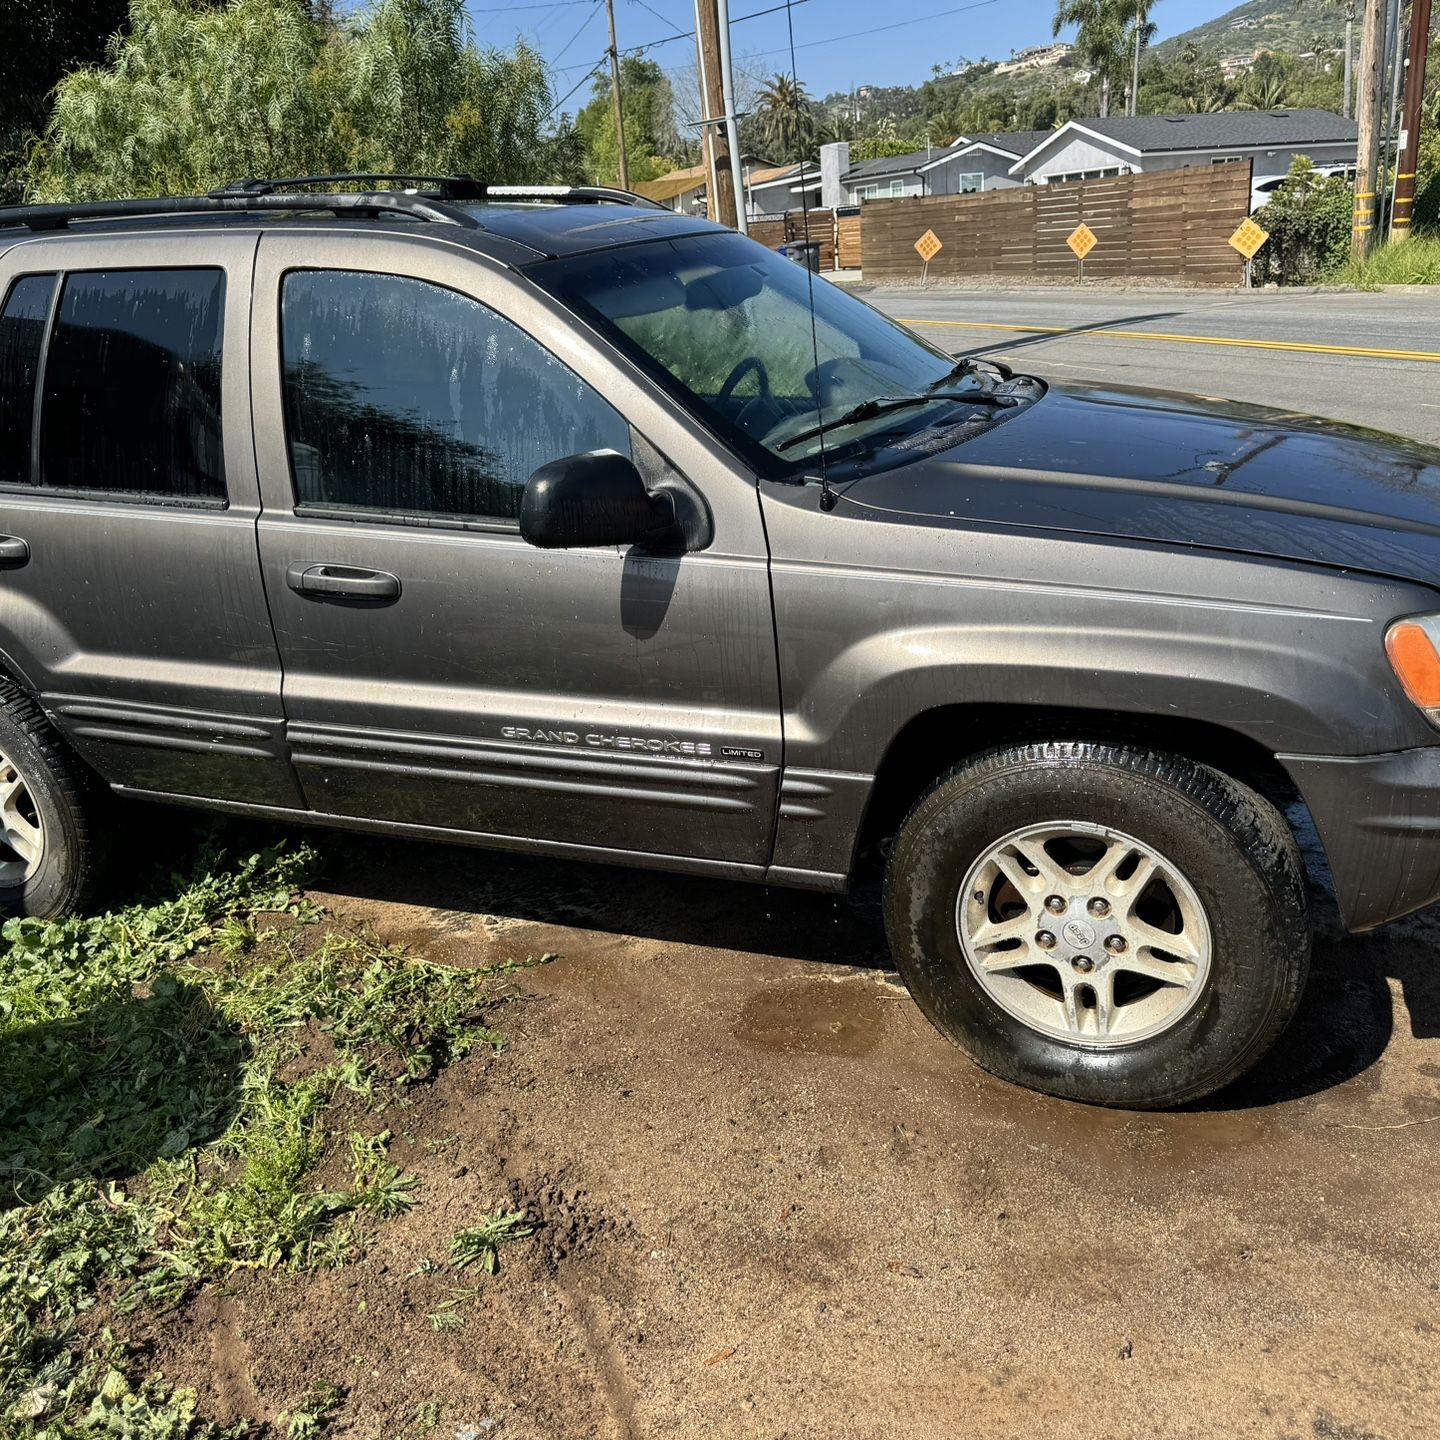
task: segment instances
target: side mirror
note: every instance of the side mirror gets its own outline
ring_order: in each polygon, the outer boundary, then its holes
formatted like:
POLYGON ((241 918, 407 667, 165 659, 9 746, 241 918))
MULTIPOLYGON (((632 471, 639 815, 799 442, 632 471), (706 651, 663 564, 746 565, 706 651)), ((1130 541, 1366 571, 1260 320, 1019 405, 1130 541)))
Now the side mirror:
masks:
POLYGON ((538 548, 557 549, 630 544, 652 549, 676 549, 682 541, 672 497, 666 494, 651 495, 632 460, 613 451, 597 451, 570 456, 544 465, 532 474, 523 493, 519 522, 521 537, 538 548))

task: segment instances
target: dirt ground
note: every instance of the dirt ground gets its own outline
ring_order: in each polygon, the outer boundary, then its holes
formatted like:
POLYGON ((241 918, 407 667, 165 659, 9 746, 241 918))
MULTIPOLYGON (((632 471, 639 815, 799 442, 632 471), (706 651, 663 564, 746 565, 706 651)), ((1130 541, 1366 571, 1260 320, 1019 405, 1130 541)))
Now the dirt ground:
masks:
POLYGON ((1025 1093, 985 1076, 933 1033, 888 971, 874 897, 843 900, 478 852, 368 843, 320 901, 432 956, 463 965, 555 951, 559 958, 524 977, 534 1001, 504 1012, 510 1050, 454 1065, 396 1123, 395 1159, 421 1177, 420 1204, 383 1228, 367 1260, 317 1278, 246 1276, 154 1326, 154 1358, 217 1418, 276 1417, 321 1377, 345 1390, 335 1434, 379 1440, 421 1431, 468 1440, 588 1440, 592 1437, 968 1437, 1319 1437, 1334 1440, 1435 1436, 1440 1424, 1440 918, 1421 918, 1374 938, 1338 941, 1328 912, 1304 1009, 1275 1056, 1242 1087, 1188 1113, 1155 1115, 1090 1109, 1025 1093), (539 1222, 535 1237, 505 1249, 499 1276, 425 1272, 456 1229, 508 1197, 539 1222), (465 1326, 436 1332, 426 1316, 451 1299, 465 1326))

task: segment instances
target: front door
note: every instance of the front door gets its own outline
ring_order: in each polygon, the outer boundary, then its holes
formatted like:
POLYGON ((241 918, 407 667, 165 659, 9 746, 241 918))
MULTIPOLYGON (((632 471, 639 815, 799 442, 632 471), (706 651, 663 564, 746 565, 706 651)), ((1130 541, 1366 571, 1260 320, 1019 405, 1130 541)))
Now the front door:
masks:
POLYGON ((768 860, 780 759, 778 686, 764 542, 753 483, 722 465, 697 433, 580 337, 551 302, 474 253, 400 237, 318 234, 264 236, 256 274, 253 382, 263 509, 258 532, 263 573, 284 670, 283 692, 291 757, 313 810, 580 854, 629 853, 663 863, 709 862, 748 873, 768 860), (522 541, 516 523, 525 478, 547 461, 599 448, 631 454, 651 482, 688 486, 709 532, 703 547, 674 559, 611 548, 542 553, 522 541))

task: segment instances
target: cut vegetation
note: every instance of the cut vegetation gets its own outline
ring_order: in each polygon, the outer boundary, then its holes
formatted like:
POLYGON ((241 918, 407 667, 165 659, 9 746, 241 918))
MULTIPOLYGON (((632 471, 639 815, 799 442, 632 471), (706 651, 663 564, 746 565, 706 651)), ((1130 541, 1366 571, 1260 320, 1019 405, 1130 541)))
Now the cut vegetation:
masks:
MULTIPOLYGON (((489 1018, 515 994, 512 964, 462 970, 433 964, 360 931, 333 927, 296 890, 317 864, 312 849, 276 847, 236 858, 209 844, 185 877, 174 876, 151 902, 110 914, 61 922, 9 921, 0 953, 0 1430, 7 1440, 56 1440, 101 1434, 153 1440, 260 1434, 247 1420, 222 1431, 198 1414, 193 1394, 172 1388, 120 1339, 140 1320, 245 1271, 310 1272, 344 1266, 364 1255, 377 1227, 424 1201, 415 1176, 391 1161, 391 1115, 404 1115, 412 1089, 467 1052, 503 1044, 489 1018)), ((454 1266, 496 1271, 500 1245, 532 1233, 521 1215, 502 1209, 454 1238, 454 1266)), ((299 1396, 274 1433, 320 1435, 342 1392, 327 1378, 299 1396)))

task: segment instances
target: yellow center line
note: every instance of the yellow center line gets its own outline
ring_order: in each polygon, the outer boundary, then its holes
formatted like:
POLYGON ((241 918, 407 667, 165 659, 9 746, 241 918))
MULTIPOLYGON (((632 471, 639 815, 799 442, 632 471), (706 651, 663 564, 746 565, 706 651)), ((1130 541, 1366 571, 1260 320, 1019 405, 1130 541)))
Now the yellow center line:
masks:
POLYGON ((1062 327, 899 317, 905 325, 992 330, 1017 333, 1197 344, 1422 362, 1440 362, 1440 352, 1415 351, 1230 337, 1213 337, 1160 332, 1103 328, 1081 329, 1062 327))

